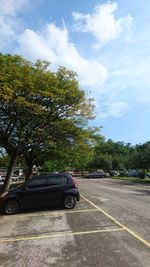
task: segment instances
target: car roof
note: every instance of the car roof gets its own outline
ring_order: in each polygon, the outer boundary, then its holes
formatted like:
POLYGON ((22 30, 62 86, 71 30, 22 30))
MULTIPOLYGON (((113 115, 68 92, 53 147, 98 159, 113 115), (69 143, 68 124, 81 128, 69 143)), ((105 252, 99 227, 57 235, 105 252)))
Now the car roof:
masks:
POLYGON ((46 179, 46 176, 53 177, 57 177, 64 176, 71 179, 72 177, 70 174, 66 173, 54 173, 44 172, 46 173, 42 173, 38 175, 33 176, 32 179, 37 179, 38 177, 42 177, 43 175, 43 179, 45 177, 46 179))
POLYGON ((64 175, 67 176, 71 176, 67 173, 55 173, 47 172, 43 172, 45 173, 41 173, 37 176, 47 175, 51 176, 55 175, 56 176, 64 175))

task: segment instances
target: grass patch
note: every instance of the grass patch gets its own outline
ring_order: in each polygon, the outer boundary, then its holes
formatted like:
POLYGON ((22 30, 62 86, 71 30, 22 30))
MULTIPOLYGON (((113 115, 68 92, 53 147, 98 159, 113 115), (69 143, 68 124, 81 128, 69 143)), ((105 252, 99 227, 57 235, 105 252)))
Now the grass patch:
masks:
POLYGON ((113 179, 122 180, 131 182, 136 183, 144 183, 148 184, 149 183, 150 185, 150 178, 147 177, 143 179, 136 177, 121 177, 117 176, 119 177, 110 177, 113 179))

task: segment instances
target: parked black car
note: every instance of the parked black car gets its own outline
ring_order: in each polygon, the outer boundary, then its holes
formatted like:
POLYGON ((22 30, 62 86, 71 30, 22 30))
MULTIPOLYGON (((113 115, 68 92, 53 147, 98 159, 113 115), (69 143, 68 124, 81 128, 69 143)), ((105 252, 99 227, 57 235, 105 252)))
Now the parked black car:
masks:
POLYGON ((80 199, 79 193, 76 182, 71 175, 67 174, 62 174, 42 174, 33 178, 19 186, 10 190, 7 194, 3 199, 1 203, 3 209, 6 214, 13 214, 18 213, 21 209, 36 208, 40 208, 54 206, 63 205, 63 207, 67 209, 71 209, 75 207, 76 203, 80 199))
POLYGON ((102 178, 106 177, 106 173, 102 170, 101 170, 94 172, 84 175, 85 178, 102 178))

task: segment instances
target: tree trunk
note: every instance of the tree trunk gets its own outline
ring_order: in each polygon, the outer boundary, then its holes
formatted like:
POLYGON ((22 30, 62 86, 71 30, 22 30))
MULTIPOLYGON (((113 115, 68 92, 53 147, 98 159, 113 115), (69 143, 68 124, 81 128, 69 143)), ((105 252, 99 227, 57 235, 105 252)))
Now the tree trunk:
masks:
POLYGON ((18 150, 17 153, 15 155, 11 156, 10 162, 8 168, 8 169, 4 183, 2 187, 2 189, 0 197, 6 196, 5 195, 9 190, 9 189, 11 182, 11 178, 15 168, 17 162, 18 154, 18 150))
POLYGON ((30 179, 32 175, 33 171, 32 170, 32 166, 29 166, 29 164, 25 174, 25 179, 26 181, 30 179))

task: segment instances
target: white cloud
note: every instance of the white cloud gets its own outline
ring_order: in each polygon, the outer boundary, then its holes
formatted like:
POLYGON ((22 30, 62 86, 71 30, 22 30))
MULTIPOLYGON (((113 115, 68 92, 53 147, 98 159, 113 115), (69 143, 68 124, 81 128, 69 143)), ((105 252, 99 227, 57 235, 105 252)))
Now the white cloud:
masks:
MULTIPOLYGON (((115 19, 115 15, 114 14, 118 7, 117 3, 113 2, 115 3, 109 3, 101 5, 97 5, 94 10, 93 13, 89 14, 84 14, 76 12, 73 12, 72 14, 75 21, 74 27, 76 31, 87 32, 92 33, 96 38, 98 43, 94 46, 96 47, 100 47, 98 46, 103 45, 110 41, 118 38, 125 27, 126 27, 129 32, 131 21, 132 19, 130 15, 125 16, 127 17, 122 17, 118 19, 115 19)), ((128 38, 126 39, 129 39, 129 35, 128 38)))
POLYGON ((100 120, 105 120, 109 118, 115 117, 118 118, 116 117, 121 117, 126 111, 129 107, 127 103, 123 101, 115 100, 117 101, 110 100, 108 101, 107 102, 102 104, 102 101, 100 107, 98 103, 96 103, 97 109, 97 118, 102 119, 100 120))
MULTIPOLYGON (((97 103, 97 111, 99 118, 103 119, 120 116, 126 110, 127 106, 123 101, 119 101, 119 96, 114 100, 114 96, 119 95, 113 91, 111 84, 111 88, 106 87, 106 82, 112 75, 121 73, 108 73, 107 69, 98 58, 86 58, 81 55, 75 45, 70 39, 70 34, 65 26, 62 28, 58 27, 53 23, 48 24, 43 27, 41 31, 35 31, 32 29, 26 29, 19 34, 19 21, 18 12, 20 11, 24 4, 27 4, 28 0, 0 0, 1 9, 0 10, 0 22, 1 26, 0 31, 0 48, 3 52, 3 47, 6 47, 9 42, 11 46, 15 40, 17 46, 14 52, 22 55, 30 60, 42 59, 52 62, 51 66, 53 70, 56 70, 58 66, 62 65, 77 72, 81 86, 85 89, 89 89, 91 92, 91 96, 93 96, 97 99, 101 99, 102 96, 105 96, 105 102, 99 101, 100 105, 103 103, 100 109, 97 103), (114 92, 112 98, 110 95, 111 91, 114 92), (109 101, 107 97, 107 96, 109 96, 109 101)), ((115 20, 114 13, 117 8, 117 4, 108 4, 101 6, 97 6, 94 13, 90 15, 83 15, 79 13, 74 13, 74 17, 76 17, 76 21, 81 23, 82 31, 92 32, 96 36, 98 41, 103 43, 115 38, 117 38, 122 30, 121 20, 115 20), (102 27, 97 27, 96 23, 103 23, 102 27)))
POLYGON ((10 42, 16 40, 17 36, 16 29, 17 31, 17 21, 16 16, 18 11, 26 4, 28 0, 0 0, 0 26, 1 24, 0 31, 0 49, 3 50, 3 48, 7 47, 10 42))
POLYGON ((15 16, 18 10, 22 7, 23 7, 24 4, 27 3, 27 0, 0 0, 0 13, 4 15, 11 16, 15 16))
POLYGON ((73 43, 69 39, 69 34, 66 28, 58 28, 55 24, 51 23, 46 25, 40 32, 36 32, 27 28, 19 37, 18 40, 19 46, 17 52, 33 60, 41 58, 52 62, 52 67, 53 65, 56 69, 59 65, 63 65, 77 72, 81 85, 91 88, 93 87, 97 88, 100 87, 103 82, 107 79, 108 73, 106 68, 99 62, 95 60, 83 58, 79 53, 77 49, 73 43))

